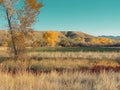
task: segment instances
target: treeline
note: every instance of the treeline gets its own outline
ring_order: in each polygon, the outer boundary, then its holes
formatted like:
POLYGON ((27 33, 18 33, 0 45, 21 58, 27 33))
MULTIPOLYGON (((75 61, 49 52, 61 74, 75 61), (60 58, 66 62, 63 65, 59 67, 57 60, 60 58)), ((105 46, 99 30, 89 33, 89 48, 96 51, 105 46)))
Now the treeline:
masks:
MULTIPOLYGON (((67 34, 62 34, 64 35, 67 37, 63 37, 62 35, 61 36, 59 32, 53 31, 46 31, 44 32, 29 32, 28 34, 28 38, 24 38, 24 45, 25 43, 27 47, 48 47, 46 46, 53 47, 57 46, 62 47, 74 47, 89 46, 120 46, 120 42, 119 40, 115 40, 107 38, 96 37, 92 38, 82 37, 79 36, 73 37, 72 33, 70 38, 70 34, 69 36, 67 32, 67 34)), ((0 46, 9 46, 10 42, 10 34, 9 36, 8 32, 2 31, 0 31, 4 33, 2 34, 0 34, 0 46)), ((22 38, 21 37, 20 33, 16 33, 16 39, 22 38)), ((20 43, 19 45, 21 45, 20 43)))

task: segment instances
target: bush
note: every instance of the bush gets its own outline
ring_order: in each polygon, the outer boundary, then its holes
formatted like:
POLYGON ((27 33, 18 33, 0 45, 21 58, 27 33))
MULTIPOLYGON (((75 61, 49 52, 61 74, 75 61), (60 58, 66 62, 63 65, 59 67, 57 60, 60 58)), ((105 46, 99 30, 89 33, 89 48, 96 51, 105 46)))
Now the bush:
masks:
POLYGON ((60 45, 64 47, 75 47, 79 45, 79 42, 78 42, 73 39, 62 39, 59 44, 60 45))

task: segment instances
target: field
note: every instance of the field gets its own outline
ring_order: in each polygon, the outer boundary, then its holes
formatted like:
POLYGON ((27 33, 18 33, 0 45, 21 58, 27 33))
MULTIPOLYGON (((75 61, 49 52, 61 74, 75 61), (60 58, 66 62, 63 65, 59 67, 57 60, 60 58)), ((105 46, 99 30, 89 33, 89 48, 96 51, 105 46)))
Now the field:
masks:
POLYGON ((51 2, 51 0, 0 0, 0 11, 1 15, 0 20, 0 78, 0 90, 120 90, 120 48, 119 23, 119 16, 120 0, 117 1, 113 0, 109 1, 95 0, 69 0, 57 1, 51 2))
POLYGON ((71 48, 45 48, 28 49, 27 57, 26 60, 22 61, 14 61, 9 54, 8 55, 7 49, 2 47, 0 51, 0 90, 27 90, 25 89, 32 90, 120 90, 120 50, 119 46, 118 48, 112 47, 114 48, 108 47, 110 48, 102 47, 91 47, 71 48))
MULTIPOLYGON (((34 51, 39 52, 81 52, 79 51, 88 52, 90 51, 95 52, 120 52, 120 47, 53 47, 55 48, 47 47, 48 48, 44 47, 40 47, 42 48, 38 48, 34 49, 34 51)), ((30 51, 31 51, 31 50, 30 49, 30 51)))
POLYGON ((120 73, 116 73, 111 71, 112 72, 103 72, 99 74, 90 74, 89 72, 85 73, 78 72, 72 73, 65 72, 61 74, 58 74, 60 73, 52 71, 54 72, 52 72, 48 74, 44 73, 35 75, 31 73, 22 72, 15 74, 17 75, 13 75, 6 73, 0 73, 0 90, 120 90, 120 73))

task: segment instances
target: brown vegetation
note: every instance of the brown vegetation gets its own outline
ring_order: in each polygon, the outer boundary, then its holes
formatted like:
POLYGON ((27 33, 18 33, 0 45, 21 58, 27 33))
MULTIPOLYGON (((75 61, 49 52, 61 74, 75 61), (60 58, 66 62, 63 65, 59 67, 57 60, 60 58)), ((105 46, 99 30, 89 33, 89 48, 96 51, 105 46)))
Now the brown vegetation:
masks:
POLYGON ((90 74, 89 72, 85 73, 75 72, 76 73, 65 72, 62 74, 57 73, 57 72, 54 71, 48 74, 42 73, 38 75, 35 75, 31 73, 22 72, 15 74, 17 75, 12 75, 8 73, 6 73, 0 72, 0 89, 3 90, 120 90, 120 75, 119 73, 115 73, 111 71, 109 72, 105 72, 98 74, 90 74))
POLYGON ((68 71, 80 71, 100 72, 102 70, 110 71, 112 70, 118 72, 120 71, 120 53, 116 52, 107 52, 103 53, 97 52, 64 52, 38 52, 40 53, 34 52, 32 52, 27 55, 28 57, 29 55, 29 59, 28 59, 23 62, 19 61, 15 61, 7 55, 7 53, 3 55, 2 53, 0 59, 1 63, 1 67, 0 67, 2 71, 8 71, 12 72, 13 71, 15 72, 23 70, 27 71, 40 72, 50 72, 54 70, 59 72, 68 71))
MULTIPOLYGON (((40 11, 38 10, 43 6, 42 3, 39 3, 35 0, 25 0, 23 1, 24 5, 22 9, 14 8, 12 7, 15 7, 16 3, 14 0, 2 0, 1 2, 0 0, 0 4, 4 4, 0 6, 3 6, 7 18, 6 18, 8 22, 8 24, 7 24, 9 28, 10 40, 9 39, 10 43, 9 41, 10 44, 9 45, 11 49, 9 49, 13 51, 12 52, 14 55, 14 59, 18 59, 20 57, 22 58, 21 52, 23 54, 26 48, 25 39, 26 38, 28 33, 31 30, 29 29, 31 26, 35 21, 36 14, 37 15, 38 15, 40 11), (13 19, 15 20, 12 20, 13 19)), ((21 1, 17 1, 18 2, 17 4, 21 3, 19 2, 21 1)))
MULTIPOLYGON (((32 48, 30 47, 36 48, 36 47, 49 45, 53 47, 57 44, 57 46, 69 47, 92 46, 105 46, 116 45, 115 41, 111 39, 95 37, 81 32, 71 32, 73 31, 63 32, 48 31, 44 32, 33 32, 31 28, 30 29, 31 25, 35 22, 35 18, 40 12, 39 8, 40 9, 43 5, 41 2, 37 2, 37 0, 24 0, 24 3, 22 9, 13 8, 16 3, 14 0, 0 0, 0 4, 3 4, 7 19, 9 28, 9 31, 0 31, 0 46, 5 46, 1 48, 0 49, 0 90, 120 90, 120 55, 119 51, 113 52, 77 52, 37 52, 34 50, 31 51, 27 48, 32 48)), ((119 43, 116 44, 119 46, 119 43)), ((17 5, 19 2, 19 0, 18 1, 17 5)))
MULTIPOLYGON (((73 47, 88 46, 120 46, 120 44, 119 40, 114 40, 106 38, 99 38, 86 34, 79 32, 56 32, 58 33, 53 36, 55 36, 53 40, 52 37, 49 37, 49 38, 51 42, 51 44, 50 43, 49 41, 49 46, 50 44, 51 46, 52 42, 54 42, 53 45, 55 45, 56 44, 56 46, 69 47, 73 47), (57 41, 57 45, 56 42, 56 40, 57 41)), ((25 42, 27 43, 27 47, 32 47, 30 46, 34 47, 35 44, 35 47, 43 46, 42 47, 46 46, 46 43, 48 43, 47 40, 48 42, 47 36, 46 41, 44 37, 45 31, 34 31, 32 32, 28 32, 27 37, 24 38, 26 39, 25 42), (33 38, 28 38, 31 37, 33 38), (36 44, 37 42, 37 46, 36 44)), ((6 31, 0 31, 0 45, 3 46, 7 46, 9 41, 10 37, 9 33, 6 31)), ((48 31, 51 32, 53 31, 48 31)))

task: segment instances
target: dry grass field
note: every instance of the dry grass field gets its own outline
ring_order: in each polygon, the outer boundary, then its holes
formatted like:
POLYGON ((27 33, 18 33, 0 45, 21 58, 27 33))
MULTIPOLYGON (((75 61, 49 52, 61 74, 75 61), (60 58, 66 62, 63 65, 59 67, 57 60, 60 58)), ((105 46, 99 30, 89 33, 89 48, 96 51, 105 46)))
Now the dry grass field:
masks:
POLYGON ((120 31, 118 31, 120 28, 119 26, 120 22, 120 9, 120 0, 58 0, 42 0, 0 0, 0 62, 0 90, 120 90, 120 31))
POLYGON ((66 59, 64 60, 69 59, 82 59, 97 60, 120 60, 120 53, 118 52, 90 52, 92 51, 85 52, 79 51, 81 52, 30 52, 29 55, 30 57, 38 60, 41 59, 66 59))
POLYGON ((53 71, 54 72, 48 73, 50 74, 42 73, 37 75, 30 73, 22 72, 18 73, 15 75, 9 74, 11 73, 6 73, 0 72, 0 90, 120 90, 120 73, 108 72, 103 72, 99 74, 90 74, 89 72, 85 73, 76 72, 74 73, 69 73, 65 72, 61 74, 58 73, 53 71))
POLYGON ((0 47, 0 56, 2 56, 3 54, 3 56, 7 54, 7 47, 0 47))
POLYGON ((83 51, 77 52, 30 52, 29 51, 27 60, 23 61, 16 61, 12 60, 8 54, 7 49, 3 48, 0 48, 0 90, 120 90, 120 53, 118 52, 81 52, 83 51), (8 57, 10 58, 5 58, 8 57))

